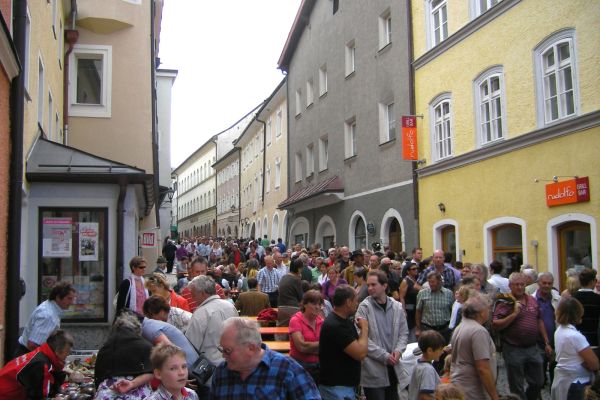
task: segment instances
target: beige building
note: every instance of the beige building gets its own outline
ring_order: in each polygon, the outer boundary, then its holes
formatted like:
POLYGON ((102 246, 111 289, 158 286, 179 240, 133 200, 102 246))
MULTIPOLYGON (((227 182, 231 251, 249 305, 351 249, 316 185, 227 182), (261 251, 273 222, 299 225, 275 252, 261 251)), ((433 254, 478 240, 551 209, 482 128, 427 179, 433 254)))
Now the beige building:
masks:
POLYGON ((240 165, 239 148, 235 147, 224 156, 216 161, 213 166, 217 175, 216 185, 217 201, 217 235, 225 238, 230 237, 237 238, 239 234, 240 217, 239 210, 240 165))
POLYGON ((264 103, 257 113, 256 117, 234 144, 240 148, 241 162, 240 206, 241 236, 246 237, 275 239, 280 238, 286 239, 286 213, 276 208, 287 196, 287 125, 287 81, 285 78, 264 103))

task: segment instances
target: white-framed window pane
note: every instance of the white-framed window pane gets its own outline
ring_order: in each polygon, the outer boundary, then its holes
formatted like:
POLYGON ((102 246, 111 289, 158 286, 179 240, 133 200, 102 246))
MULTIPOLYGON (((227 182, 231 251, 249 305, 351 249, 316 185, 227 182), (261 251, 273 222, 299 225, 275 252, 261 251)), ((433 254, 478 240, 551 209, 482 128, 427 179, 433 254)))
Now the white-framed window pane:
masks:
POLYGON ((391 103, 387 105, 387 116, 388 136, 388 140, 393 140, 396 136, 396 120, 394 110, 394 103, 391 103))
POLYGON ((302 157, 300 153, 296 153, 295 158, 295 182, 300 182, 302 179, 302 157))
POLYGON ((357 153, 357 136, 356 127, 356 123, 355 121, 351 123, 350 128, 351 142, 352 146, 351 151, 351 155, 356 155, 357 153))
POLYGON ((282 132, 283 123, 282 112, 281 108, 280 108, 277 113, 276 118, 276 137, 277 137, 281 136, 282 132))
POLYGON ((550 122, 558 120, 569 116, 575 114, 575 101, 574 82, 572 62, 572 41, 569 39, 555 44, 546 50, 542 55, 543 76, 542 80, 544 103, 545 121, 550 122))
POLYGON ((328 139, 329 138, 325 137, 319 140, 319 171, 322 171, 327 169, 328 168, 327 163, 328 165, 328 139))
POLYGON ((350 75, 351 73, 355 71, 355 43, 356 42, 352 41, 346 45, 345 56, 345 68, 346 76, 350 75))
POLYGON ((102 55, 86 55, 77 57, 77 79, 76 102, 79 104, 101 104, 102 94, 103 64, 102 55))
POLYGON ((314 151, 313 144, 310 144, 306 149, 306 172, 307 176, 309 176, 314 173, 314 151))
POLYGON ((327 71, 327 67, 328 66, 324 65, 319 69, 319 95, 321 96, 327 92, 328 91, 327 84, 328 86, 327 71))
POLYGON ((299 115, 301 112, 301 90, 299 89, 297 90, 296 91, 295 97, 296 107, 296 115, 299 115))
POLYGON ((435 155, 438 160, 451 156, 453 154, 452 143, 451 121, 450 114, 450 105, 449 100, 443 100, 434 107, 434 143, 435 155))
POLYGON ((447 38, 448 34, 447 19, 447 7, 446 0, 431 0, 431 16, 433 40, 433 45, 436 45, 447 38))
POLYGON ((275 168, 275 188, 279 188, 280 187, 281 177, 281 162, 279 159, 276 161, 275 168))
POLYGON ((307 95, 306 102, 307 103, 306 106, 308 107, 312 104, 313 104, 314 97, 313 94, 313 83, 312 79, 310 80, 308 80, 306 86, 307 93, 305 94, 307 95))

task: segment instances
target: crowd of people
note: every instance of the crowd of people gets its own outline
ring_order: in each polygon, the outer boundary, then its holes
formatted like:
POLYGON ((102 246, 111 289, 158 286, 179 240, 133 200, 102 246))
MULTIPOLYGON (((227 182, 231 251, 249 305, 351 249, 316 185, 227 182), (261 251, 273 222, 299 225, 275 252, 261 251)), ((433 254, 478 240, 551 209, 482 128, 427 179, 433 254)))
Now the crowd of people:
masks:
MULTIPOLYGON (((203 237, 174 242, 167 240, 152 272, 141 256, 130 260, 131 276, 122 283, 115 298, 116 316, 109 337, 98 352, 95 374, 98 399, 235 399, 253 397, 275 399, 405 399, 540 399, 542 388, 548 384, 552 399, 600 399, 600 380, 594 376, 600 365, 597 355, 600 309, 596 270, 574 268, 567 271, 567 289, 558 293, 551 272, 540 272, 528 265, 508 271, 499 260, 488 265, 453 262, 452 256, 438 249, 426 258, 421 248, 414 248, 410 256, 373 244, 373 248, 351 251, 345 246, 322 249, 320 245, 286 247, 282 240, 231 240, 203 237), (276 338, 290 341, 289 356, 273 351, 262 342, 257 319, 273 319, 278 327, 288 327, 287 334, 276 338), (509 393, 502 393, 497 384, 499 351, 506 367, 509 393), (207 378, 194 372, 202 361, 217 368, 207 378)), ((19 341, 19 356, 38 361, 41 368, 51 362, 55 376, 44 377, 46 396, 65 378, 60 372, 73 338, 60 329, 60 310, 67 308, 76 294, 72 286, 61 282, 33 313, 19 341)), ((16 359, 8 363, 0 372, 0 386, 28 393, 33 390, 19 379, 16 359)))

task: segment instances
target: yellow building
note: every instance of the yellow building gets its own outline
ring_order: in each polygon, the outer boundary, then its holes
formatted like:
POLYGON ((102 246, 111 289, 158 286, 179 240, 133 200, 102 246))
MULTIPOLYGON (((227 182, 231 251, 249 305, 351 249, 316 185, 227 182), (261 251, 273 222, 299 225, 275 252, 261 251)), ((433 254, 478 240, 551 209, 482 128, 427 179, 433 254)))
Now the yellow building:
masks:
POLYGON ((506 273, 523 264, 535 265, 540 271, 551 271, 564 287, 566 268, 583 266, 598 268, 598 220, 600 216, 600 100, 600 76, 597 69, 600 64, 600 2, 535 0, 469 1, 429 0, 412 2, 416 114, 424 116, 418 122, 420 159, 418 163, 420 242, 426 253, 438 248, 453 252, 457 260, 476 262, 503 261, 506 273), (578 199, 576 183, 583 192, 586 179, 575 181, 575 177, 587 178, 588 201, 582 191, 578 199), (551 205, 561 201, 568 204, 551 205))

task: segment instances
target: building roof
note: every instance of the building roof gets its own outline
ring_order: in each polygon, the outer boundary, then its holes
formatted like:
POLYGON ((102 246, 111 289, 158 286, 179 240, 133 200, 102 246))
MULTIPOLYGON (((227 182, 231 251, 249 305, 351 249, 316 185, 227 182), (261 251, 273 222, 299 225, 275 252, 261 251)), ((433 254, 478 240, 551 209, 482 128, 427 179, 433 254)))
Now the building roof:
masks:
POLYGON ((302 0, 302 1, 294 21, 279 59, 278 62, 278 68, 283 71, 287 71, 290 63, 305 27, 309 24, 310 16, 317 0, 302 0))
POLYGON ((286 199, 278 205, 278 209, 283 209, 288 208, 306 200, 314 198, 318 196, 331 194, 342 193, 344 192, 344 187, 341 179, 336 175, 325 180, 308 186, 303 187, 292 194, 286 199))
POLYGON ((36 140, 27 160, 26 169, 26 177, 29 182, 59 182, 70 183, 115 184, 123 182, 130 184, 143 184, 145 202, 144 207, 145 215, 149 215, 158 194, 154 193, 153 175, 147 173, 142 169, 97 156, 69 146, 63 145, 40 137, 36 140))

